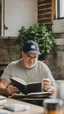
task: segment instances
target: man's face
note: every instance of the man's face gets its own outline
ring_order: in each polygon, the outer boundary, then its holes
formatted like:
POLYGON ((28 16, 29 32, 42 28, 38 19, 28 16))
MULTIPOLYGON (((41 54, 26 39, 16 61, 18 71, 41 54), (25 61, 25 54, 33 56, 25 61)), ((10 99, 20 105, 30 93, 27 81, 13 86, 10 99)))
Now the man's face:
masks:
POLYGON ((36 54, 25 54, 23 51, 22 53, 23 63, 25 68, 32 68, 36 63, 38 59, 38 55, 36 54))

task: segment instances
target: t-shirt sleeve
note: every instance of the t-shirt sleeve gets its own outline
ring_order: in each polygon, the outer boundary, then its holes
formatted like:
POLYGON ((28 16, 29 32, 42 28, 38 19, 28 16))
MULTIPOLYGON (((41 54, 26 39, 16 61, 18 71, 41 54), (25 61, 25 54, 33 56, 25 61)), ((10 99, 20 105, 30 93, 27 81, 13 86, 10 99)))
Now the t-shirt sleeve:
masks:
POLYGON ((55 80, 51 72, 51 71, 47 65, 43 63, 44 65, 43 66, 45 78, 49 78, 50 80, 55 82, 55 80))
POLYGON ((4 70, 3 75, 2 73, 1 78, 4 78, 10 81, 11 73, 11 64, 9 64, 4 70))
POLYGON ((50 79, 51 81, 55 81, 55 80, 49 68, 47 70, 46 77, 50 79))

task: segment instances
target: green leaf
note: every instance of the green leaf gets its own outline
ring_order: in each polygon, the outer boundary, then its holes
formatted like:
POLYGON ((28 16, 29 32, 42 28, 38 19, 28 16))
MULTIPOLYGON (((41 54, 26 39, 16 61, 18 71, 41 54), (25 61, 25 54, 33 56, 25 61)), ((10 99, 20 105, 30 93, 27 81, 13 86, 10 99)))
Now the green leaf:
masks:
POLYGON ((33 24, 35 25, 33 25, 26 29, 23 25, 19 31, 18 29, 18 37, 17 42, 20 48, 21 51, 23 46, 23 45, 25 41, 29 40, 33 40, 37 42, 38 42, 40 48, 41 54, 46 53, 44 52, 49 53, 52 51, 55 51, 56 46, 55 41, 55 39, 53 35, 51 29, 50 31, 46 25, 33 24))

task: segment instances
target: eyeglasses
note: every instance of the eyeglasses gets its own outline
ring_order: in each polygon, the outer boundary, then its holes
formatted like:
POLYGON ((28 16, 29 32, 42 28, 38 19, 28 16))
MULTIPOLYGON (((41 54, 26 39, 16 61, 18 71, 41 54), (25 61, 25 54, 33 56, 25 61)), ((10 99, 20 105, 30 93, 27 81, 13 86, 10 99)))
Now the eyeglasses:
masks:
POLYGON ((28 54, 25 54, 27 58, 32 59, 37 59, 38 57, 38 55, 32 56, 28 54))

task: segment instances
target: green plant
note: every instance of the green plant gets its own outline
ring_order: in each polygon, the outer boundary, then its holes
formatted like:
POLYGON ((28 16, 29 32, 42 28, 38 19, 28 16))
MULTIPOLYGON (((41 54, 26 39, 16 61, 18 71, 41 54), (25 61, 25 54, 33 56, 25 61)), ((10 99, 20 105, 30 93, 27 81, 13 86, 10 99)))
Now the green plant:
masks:
POLYGON ((19 35, 18 36, 17 43, 19 44, 20 52, 22 49, 23 45, 25 41, 29 40, 33 40, 38 42, 40 48, 41 54, 48 53, 50 53, 54 51, 55 45, 55 39, 51 31, 51 30, 48 29, 47 26, 43 25, 42 26, 38 24, 35 24, 26 29, 23 25, 19 31, 19 35))

